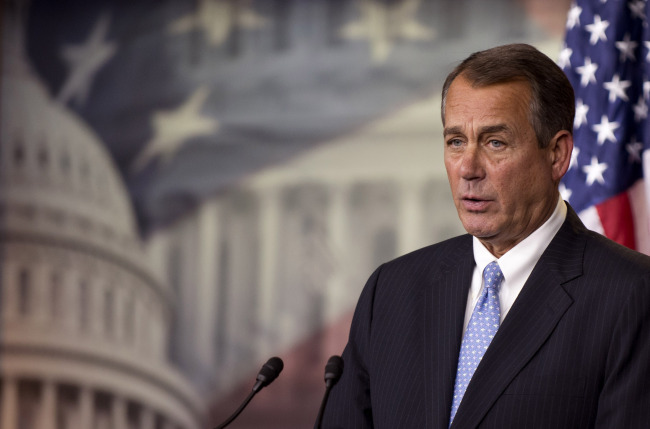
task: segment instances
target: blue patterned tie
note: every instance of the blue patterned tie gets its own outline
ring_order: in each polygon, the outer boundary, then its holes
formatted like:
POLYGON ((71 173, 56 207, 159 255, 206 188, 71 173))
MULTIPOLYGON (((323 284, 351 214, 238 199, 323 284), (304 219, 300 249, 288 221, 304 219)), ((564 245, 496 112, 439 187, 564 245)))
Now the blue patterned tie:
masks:
POLYGON ((502 271, 495 260, 487 265, 483 272, 484 287, 472 314, 462 342, 456 376, 450 422, 451 425, 469 383, 477 367, 499 327, 500 321, 500 309, 498 293, 498 289, 503 277, 502 271))

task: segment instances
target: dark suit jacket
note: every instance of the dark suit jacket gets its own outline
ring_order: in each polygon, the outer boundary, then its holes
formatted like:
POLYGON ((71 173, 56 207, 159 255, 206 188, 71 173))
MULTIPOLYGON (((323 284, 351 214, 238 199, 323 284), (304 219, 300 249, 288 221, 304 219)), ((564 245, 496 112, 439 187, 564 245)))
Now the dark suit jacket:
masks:
MULTIPOLYGON (((569 208, 567 219, 538 262, 486 352, 469 385, 451 428, 546 429, 606 428, 611 429, 650 428, 650 258, 625 248, 585 228, 573 210, 569 208)), ((465 311, 474 265, 471 236, 465 235, 411 253, 381 266, 372 275, 362 293, 353 319, 349 341, 343 354, 345 367, 342 378, 332 390, 322 428, 424 428, 447 429, 465 311)))

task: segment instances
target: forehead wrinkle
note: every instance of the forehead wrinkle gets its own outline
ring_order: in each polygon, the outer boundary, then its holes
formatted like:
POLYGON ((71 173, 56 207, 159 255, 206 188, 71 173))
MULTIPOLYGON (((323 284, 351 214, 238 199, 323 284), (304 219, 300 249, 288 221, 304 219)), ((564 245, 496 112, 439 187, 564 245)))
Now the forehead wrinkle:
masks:
POLYGON ((478 134, 480 138, 481 137, 487 134, 504 133, 511 134, 511 128, 505 124, 498 124, 496 125, 490 125, 481 127, 478 134))

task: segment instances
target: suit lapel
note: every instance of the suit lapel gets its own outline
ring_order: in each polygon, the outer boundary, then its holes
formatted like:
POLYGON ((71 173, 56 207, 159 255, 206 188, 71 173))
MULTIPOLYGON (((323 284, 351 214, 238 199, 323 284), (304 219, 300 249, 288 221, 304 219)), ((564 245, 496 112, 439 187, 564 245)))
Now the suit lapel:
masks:
POLYGON ((431 282, 426 289, 425 298, 425 336, 424 340, 425 348, 426 375, 427 428, 444 429, 448 428, 456 369, 461 339, 464 316, 474 263, 471 236, 463 237, 460 245, 455 246, 441 263, 443 268, 438 272, 431 272, 431 282))
POLYGON ((477 427, 486 414, 513 379, 530 360, 550 335, 573 301, 561 285, 581 275, 585 241, 584 236, 579 234, 579 229, 584 228, 570 206, 567 219, 538 262, 479 365, 468 387, 455 418, 452 428, 472 428, 477 427))

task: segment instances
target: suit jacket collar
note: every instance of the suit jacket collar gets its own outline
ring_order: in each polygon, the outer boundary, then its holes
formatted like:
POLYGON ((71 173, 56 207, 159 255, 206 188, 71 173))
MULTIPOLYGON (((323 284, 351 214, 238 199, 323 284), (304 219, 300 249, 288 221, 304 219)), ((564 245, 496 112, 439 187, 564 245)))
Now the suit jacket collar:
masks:
MULTIPOLYGON (((586 229, 569 205, 566 220, 539 260, 510 311, 485 354, 470 383, 455 418, 452 428, 475 428, 514 378, 544 343, 573 301, 562 285, 581 275, 586 237, 583 233, 586 229)), ((450 414, 451 402, 462 333, 464 315, 474 262, 471 249, 471 237, 468 235, 469 251, 465 246, 465 242, 449 255, 444 264, 447 268, 441 276, 438 287, 428 293, 428 305, 434 336, 430 338, 433 363, 428 385, 434 391, 429 395, 434 407, 428 418, 432 428, 447 428, 450 414), (460 256, 460 251, 469 256, 460 256)))
POLYGON ((475 264, 472 251, 472 237, 465 234, 440 262, 440 269, 433 272, 425 294, 426 322, 425 333, 426 391, 425 400, 432 406, 427 407, 426 428, 447 428, 449 419, 458 357, 462 335, 463 321, 473 270, 475 264))

